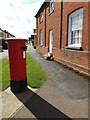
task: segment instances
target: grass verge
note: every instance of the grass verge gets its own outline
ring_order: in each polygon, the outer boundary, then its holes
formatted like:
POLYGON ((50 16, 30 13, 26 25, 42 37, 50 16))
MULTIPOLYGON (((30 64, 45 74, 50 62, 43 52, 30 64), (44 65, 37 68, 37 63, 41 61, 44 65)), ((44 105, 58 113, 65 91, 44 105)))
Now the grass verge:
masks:
MULTIPOLYGON (((27 63, 26 67, 27 65, 27 82, 30 87, 35 88, 40 88, 41 85, 48 79, 48 75, 46 73, 38 64, 34 59, 33 60, 29 54, 27 54, 26 65, 27 63)), ((1 90, 3 90, 7 88, 10 84, 10 77, 9 66, 9 62, 7 58, 3 58, 5 59, 0 60, 0 68, 2 68, 2 72, 1 70, 2 73, 0 81, 0 85, 2 85, 2 87, 0 87, 1 90)))
POLYGON ((0 81, 1 85, 2 85, 1 90, 3 90, 9 86, 10 84, 10 79, 9 66, 9 62, 7 58, 2 58, 4 59, 0 60, 0 68, 2 69, 1 73, 2 72, 0 81))
POLYGON ((26 59, 27 67, 27 79, 28 85, 29 85, 34 88, 38 88, 48 79, 48 75, 46 73, 38 64, 28 53, 27 55, 27 61, 26 59))

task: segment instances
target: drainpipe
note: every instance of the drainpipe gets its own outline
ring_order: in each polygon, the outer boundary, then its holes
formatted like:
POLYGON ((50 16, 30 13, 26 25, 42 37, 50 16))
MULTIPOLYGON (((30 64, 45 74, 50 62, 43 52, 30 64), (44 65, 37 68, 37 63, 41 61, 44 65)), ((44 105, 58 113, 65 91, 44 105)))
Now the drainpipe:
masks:
POLYGON ((45 5, 45 48, 46 46, 46 3, 45 5))
POLYGON ((36 46, 38 46, 38 17, 36 17, 36 46))
POLYGON ((62 47, 62 28, 63 16, 63 0, 61 0, 61 21, 60 34, 60 50, 62 47))

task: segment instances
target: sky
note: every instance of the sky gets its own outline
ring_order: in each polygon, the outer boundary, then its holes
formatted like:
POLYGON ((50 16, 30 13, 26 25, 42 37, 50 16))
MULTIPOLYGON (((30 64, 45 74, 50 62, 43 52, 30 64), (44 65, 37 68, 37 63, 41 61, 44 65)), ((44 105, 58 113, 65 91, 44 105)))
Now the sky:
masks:
POLYGON ((9 32, 17 37, 26 38, 27 40, 29 36, 30 38, 31 34, 33 34, 33 29, 36 28, 36 20, 34 16, 35 16, 40 7, 44 1, 45 0, 0 0, 0 28, 9 32))

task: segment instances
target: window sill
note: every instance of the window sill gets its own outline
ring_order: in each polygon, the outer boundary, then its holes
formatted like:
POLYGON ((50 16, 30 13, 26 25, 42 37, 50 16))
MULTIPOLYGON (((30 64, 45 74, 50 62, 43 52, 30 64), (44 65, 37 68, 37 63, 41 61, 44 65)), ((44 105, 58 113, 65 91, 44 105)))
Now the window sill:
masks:
POLYGON ((54 9, 51 11, 50 12, 48 15, 49 17, 54 11, 54 9))
POLYGON ((64 48, 68 49, 77 50, 83 50, 82 47, 78 47, 72 46, 67 46, 64 48))
POLYGON ((55 47, 51 48, 54 50, 57 50, 57 48, 55 47))
POLYGON ((44 47, 47 49, 48 49, 48 46, 44 47))
POLYGON ((40 24, 44 21, 43 20, 38 23, 40 24))
POLYGON ((43 47, 43 45, 39 45, 39 47, 43 47))

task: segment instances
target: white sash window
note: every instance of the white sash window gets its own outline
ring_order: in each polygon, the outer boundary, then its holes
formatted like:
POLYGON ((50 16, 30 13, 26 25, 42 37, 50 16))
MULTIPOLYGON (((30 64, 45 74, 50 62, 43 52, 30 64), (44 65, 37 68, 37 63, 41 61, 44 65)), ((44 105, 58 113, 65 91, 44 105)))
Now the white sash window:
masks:
POLYGON ((82 38, 82 34, 83 20, 83 8, 82 8, 78 10, 69 15, 69 22, 68 35, 68 46, 77 47, 81 47, 82 38))
POLYGON ((39 22, 41 23, 43 20, 43 12, 40 13, 40 18, 39 22))
POLYGON ((54 9, 54 0, 51 0, 50 3, 50 14, 54 9))
POLYGON ((43 44, 43 30, 40 30, 40 46, 44 45, 43 44))

